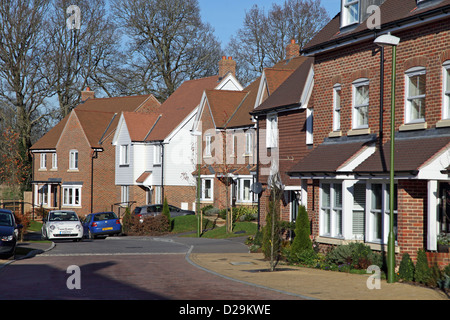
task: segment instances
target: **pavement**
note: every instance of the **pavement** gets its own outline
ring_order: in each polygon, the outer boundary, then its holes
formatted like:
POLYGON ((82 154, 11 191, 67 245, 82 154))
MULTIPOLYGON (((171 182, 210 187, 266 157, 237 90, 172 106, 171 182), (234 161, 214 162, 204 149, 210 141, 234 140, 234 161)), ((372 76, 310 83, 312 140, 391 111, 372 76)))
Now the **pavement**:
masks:
MULTIPOLYGON (((405 283, 388 283, 384 280, 374 280, 374 274, 352 274, 343 272, 329 271, 279 264, 274 271, 269 272, 269 264, 260 253, 243 252, 239 253, 222 252, 214 253, 200 253, 190 250, 186 256, 188 262, 206 271, 222 277, 250 285, 268 289, 309 300, 444 300, 450 300, 448 296, 439 290, 405 283)), ((28 255, 23 257, 15 257, 21 259, 29 258, 52 249, 55 244, 51 243, 25 242, 18 245, 32 249, 28 255)), ((0 268, 15 261, 11 259, 0 261, 0 268)))

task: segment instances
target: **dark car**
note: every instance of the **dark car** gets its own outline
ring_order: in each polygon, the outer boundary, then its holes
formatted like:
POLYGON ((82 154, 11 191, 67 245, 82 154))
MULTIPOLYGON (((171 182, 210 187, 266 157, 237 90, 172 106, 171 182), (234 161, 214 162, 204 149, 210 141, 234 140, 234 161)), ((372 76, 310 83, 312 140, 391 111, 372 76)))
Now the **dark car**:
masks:
POLYGON ((0 209, 0 236, 1 240, 0 245, 0 255, 6 256, 10 256, 15 254, 16 247, 18 235, 18 229, 22 228, 22 225, 16 225, 14 214, 10 210, 0 209))
POLYGON ((117 235, 121 233, 122 227, 120 221, 114 212, 99 212, 97 213, 92 213, 87 216, 83 224, 84 236, 92 239, 98 236, 102 236, 117 235))
MULTIPOLYGON (((143 218, 150 216, 156 216, 162 214, 163 205, 161 204, 153 204, 151 205, 147 205, 136 207, 133 212, 140 217, 143 218)), ((194 215, 195 213, 194 211, 186 210, 176 207, 172 205, 168 205, 169 207, 170 215, 172 218, 175 217, 189 215, 194 215)))

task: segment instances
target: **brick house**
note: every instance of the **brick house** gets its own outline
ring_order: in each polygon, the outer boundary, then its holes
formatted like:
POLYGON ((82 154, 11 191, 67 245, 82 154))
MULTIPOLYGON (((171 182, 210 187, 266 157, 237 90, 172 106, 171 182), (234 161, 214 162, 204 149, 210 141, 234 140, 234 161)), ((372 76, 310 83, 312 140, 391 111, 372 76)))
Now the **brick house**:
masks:
POLYGON ((75 108, 71 113, 57 124, 30 148, 33 158, 33 192, 32 196, 34 206, 49 209, 72 209, 82 216, 96 211, 111 210, 114 203, 120 202, 120 189, 114 185, 115 157, 115 150, 111 143, 119 119, 118 115, 123 111, 147 113, 159 107, 160 103, 151 95, 110 98, 94 98, 94 92, 89 89, 82 92, 82 103, 75 108))
POLYGON ((286 59, 263 71, 259 88, 258 99, 251 114, 257 121, 260 142, 258 146, 260 158, 259 174, 258 180, 262 185, 264 191, 260 196, 260 221, 264 225, 268 204, 270 185, 269 179, 275 174, 279 174, 280 181, 284 190, 284 198, 281 202, 281 219, 285 221, 295 221, 297 216, 299 204, 307 205, 306 184, 299 179, 292 179, 286 174, 292 166, 306 155, 312 147, 313 139, 312 130, 313 102, 311 97, 314 81, 313 58, 299 56, 299 46, 293 41, 286 47, 286 59))
MULTIPOLYGON (((197 180, 199 176, 200 190, 200 200, 201 206, 212 205, 217 208, 222 209, 228 206, 254 206, 257 202, 257 197, 251 190, 256 174, 256 125, 249 113, 254 107, 260 83, 258 79, 243 89, 237 90, 205 90, 194 122, 192 131, 197 138, 197 149, 198 165, 191 173, 197 180)), ((234 75, 235 69, 230 70, 234 75)))
POLYGON ((186 209, 195 210, 196 182, 191 173, 195 168, 195 138, 191 134, 192 125, 197 113, 204 90, 243 90, 233 73, 229 72, 230 68, 235 62, 231 59, 222 58, 219 62, 219 75, 186 81, 154 112, 144 116, 138 113, 125 112, 121 114, 117 130, 112 142, 116 149, 116 161, 115 184, 121 188, 122 202, 127 206, 129 202, 136 206, 153 203, 162 203, 163 199, 167 198, 169 204, 186 209))
POLYGON ((392 48, 382 49, 373 43, 375 38, 388 32, 401 39, 397 49, 395 129, 395 209, 396 257, 398 261, 403 253, 409 253, 415 260, 418 249, 425 248, 431 262, 450 263, 449 253, 438 253, 437 238, 439 234, 449 233, 449 210, 447 205, 450 192, 449 176, 450 154, 450 21, 449 17, 450 1, 412 0, 358 1, 342 1, 342 11, 312 39, 302 52, 304 56, 314 57, 314 149, 290 169, 289 176, 308 182, 308 211, 312 224, 312 233, 316 241, 325 247, 353 241, 363 241, 376 250, 386 250, 389 220, 390 113, 392 48), (379 12, 369 16, 374 4, 379 6, 379 12))

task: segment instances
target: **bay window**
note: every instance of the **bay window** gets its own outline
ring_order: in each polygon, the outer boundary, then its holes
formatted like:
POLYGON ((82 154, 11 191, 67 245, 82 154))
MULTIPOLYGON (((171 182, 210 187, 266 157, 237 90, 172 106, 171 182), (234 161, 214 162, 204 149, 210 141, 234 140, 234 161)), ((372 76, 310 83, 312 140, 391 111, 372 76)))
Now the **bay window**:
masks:
POLYGON ((342 197, 342 183, 321 183, 321 204, 320 208, 321 218, 320 216, 321 224, 321 235, 326 236, 343 238, 343 232, 342 197))
POLYGON ((81 186, 77 185, 65 185, 67 186, 63 186, 63 206, 70 206, 68 207, 77 206, 81 206, 81 186))

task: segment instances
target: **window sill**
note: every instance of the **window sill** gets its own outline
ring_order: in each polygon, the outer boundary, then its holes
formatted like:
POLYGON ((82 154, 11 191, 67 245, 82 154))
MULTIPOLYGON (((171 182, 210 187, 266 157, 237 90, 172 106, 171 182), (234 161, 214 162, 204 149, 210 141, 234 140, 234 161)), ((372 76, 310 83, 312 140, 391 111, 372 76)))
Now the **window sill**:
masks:
POLYGON ((39 167, 38 172, 45 172, 48 170, 45 168, 40 168, 39 167))
POLYGON ((70 169, 68 170, 66 171, 68 172, 79 172, 79 169, 70 169))
POLYGON ((445 119, 438 121, 436 124, 436 128, 450 127, 450 119, 445 119))
POLYGON ((347 136, 353 136, 362 135, 366 135, 371 133, 370 128, 362 128, 360 129, 352 129, 347 132, 347 136))
POLYGON ((427 123, 425 122, 419 122, 421 123, 416 123, 404 124, 399 127, 399 131, 405 131, 422 130, 427 129, 427 123))
POLYGON ((330 138, 341 137, 342 135, 342 131, 338 130, 340 131, 333 131, 329 133, 328 137, 330 138))

